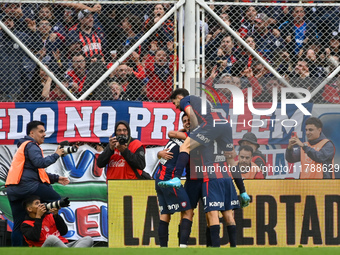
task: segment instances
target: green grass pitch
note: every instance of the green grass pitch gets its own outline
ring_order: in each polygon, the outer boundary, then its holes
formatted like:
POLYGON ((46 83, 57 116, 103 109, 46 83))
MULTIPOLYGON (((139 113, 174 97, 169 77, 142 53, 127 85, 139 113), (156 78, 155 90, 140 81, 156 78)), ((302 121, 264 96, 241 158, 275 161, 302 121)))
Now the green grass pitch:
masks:
POLYGON ((340 248, 325 248, 321 247, 307 248, 264 248, 260 247, 256 248, 238 248, 230 250, 232 248, 189 248, 185 249, 173 248, 104 248, 73 248, 69 249, 57 248, 12 248, 8 247, 6 248, 0 248, 0 254, 3 255, 58 255, 77 255, 92 254, 96 253, 102 255, 117 255, 115 254, 124 255, 175 255, 173 254, 180 255, 217 255, 221 254, 240 255, 250 254, 251 255, 287 255, 285 254, 294 255, 325 255, 329 254, 333 255, 338 253, 340 248))

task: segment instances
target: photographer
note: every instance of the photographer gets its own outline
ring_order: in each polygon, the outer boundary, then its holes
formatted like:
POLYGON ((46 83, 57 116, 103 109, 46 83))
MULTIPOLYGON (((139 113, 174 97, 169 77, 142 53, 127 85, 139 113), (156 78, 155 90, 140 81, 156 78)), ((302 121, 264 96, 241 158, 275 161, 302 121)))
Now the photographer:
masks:
POLYGON ((64 149, 58 147, 54 154, 45 157, 43 156, 43 152, 40 146, 44 141, 46 135, 44 126, 45 124, 40 121, 32 121, 27 124, 26 134, 28 135, 18 141, 18 150, 14 156, 6 181, 6 189, 12 212, 14 223, 12 234, 12 246, 22 246, 23 242, 22 234, 20 231, 20 226, 25 217, 25 211, 22 207, 22 203, 26 197, 33 195, 39 196, 43 202, 48 202, 55 201, 60 199, 60 195, 56 192, 54 190, 50 184, 57 182, 63 185, 67 185, 69 183, 69 179, 55 174, 46 173, 45 168, 56 162, 60 156, 64 154, 64 149))
MULTIPOLYGON (((84 247, 90 247, 93 245, 93 241, 91 237, 87 236, 79 239, 79 240, 69 243, 68 240, 61 236, 66 234, 68 230, 67 226, 65 222, 62 217, 58 213, 59 207, 55 208, 56 207, 51 208, 48 213, 46 205, 40 202, 40 198, 37 196, 30 196, 22 203, 27 213, 25 220, 21 225, 21 230, 26 241, 31 248, 32 246, 39 247, 62 247, 66 248, 73 247, 77 248, 84 247)), ((60 201, 60 207, 65 207, 69 206, 69 202, 67 198, 60 201)))
POLYGON ((115 127, 115 132, 114 136, 109 138, 109 143, 104 150, 99 156, 97 162, 97 166, 100 168, 104 167, 108 164, 107 173, 107 180, 118 179, 144 179, 143 176, 145 173, 141 170, 145 168, 145 149, 142 143, 138 139, 133 139, 130 135, 130 128, 127 122, 123 121, 118 121, 115 127))

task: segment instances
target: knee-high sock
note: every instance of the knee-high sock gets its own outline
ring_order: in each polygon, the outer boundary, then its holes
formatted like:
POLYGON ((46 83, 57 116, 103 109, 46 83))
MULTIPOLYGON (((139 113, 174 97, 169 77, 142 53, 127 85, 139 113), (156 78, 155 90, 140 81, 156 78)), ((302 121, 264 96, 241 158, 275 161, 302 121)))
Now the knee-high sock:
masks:
POLYGON ((180 244, 185 244, 186 246, 191 232, 192 223, 193 222, 187 219, 183 218, 180 225, 180 244))
POLYGON ((175 177, 181 178, 180 177, 182 176, 184 169, 189 161, 189 154, 186 152, 180 152, 177 159, 175 170, 175 177))
POLYGON ((206 229, 206 247, 210 247, 212 246, 211 237, 210 231, 210 227, 207 226, 206 229))
POLYGON ((168 245, 168 233, 169 223, 164 221, 160 220, 158 230, 158 232, 160 244, 161 247, 167 247, 168 245))
POLYGON ((210 226, 210 231, 212 247, 220 247, 220 225, 214 225, 210 226))
POLYGON ((230 246, 231 247, 236 247, 237 243, 236 229, 236 225, 229 225, 228 227, 227 225, 227 230, 229 238, 230 246))
POLYGON ((177 235, 178 239, 178 247, 180 244, 180 232, 181 234, 180 230, 181 232, 180 228, 181 226, 179 223, 178 227, 178 231, 177 235))

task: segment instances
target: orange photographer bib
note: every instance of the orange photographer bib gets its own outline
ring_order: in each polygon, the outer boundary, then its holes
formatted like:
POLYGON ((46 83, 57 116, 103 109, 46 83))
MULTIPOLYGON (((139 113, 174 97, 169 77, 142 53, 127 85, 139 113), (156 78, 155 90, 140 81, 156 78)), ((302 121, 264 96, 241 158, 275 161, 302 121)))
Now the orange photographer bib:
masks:
MULTIPOLYGON (((25 159, 24 151, 27 144, 33 141, 26 141, 20 145, 18 149, 13 158, 13 160, 10 168, 8 174, 5 185, 7 186, 10 185, 15 185, 20 183, 20 182, 24 167, 25 159)), ((50 185, 50 180, 44 168, 38 168, 40 180, 44 183, 49 183, 50 185)), ((41 148, 40 147, 42 154, 43 156, 43 152, 41 148)))
MULTIPOLYGON (((301 147, 300 149, 301 151, 301 168, 300 179, 323 179, 323 164, 315 161, 308 157, 308 156, 301 147)), ((330 140, 327 139, 323 139, 318 143, 314 145, 309 145, 311 144, 307 143, 309 147, 310 147, 317 151, 320 151, 323 146, 330 140)), ((332 163, 332 168, 326 171, 332 171, 332 179, 334 179, 335 178, 334 173, 334 157, 332 163)))

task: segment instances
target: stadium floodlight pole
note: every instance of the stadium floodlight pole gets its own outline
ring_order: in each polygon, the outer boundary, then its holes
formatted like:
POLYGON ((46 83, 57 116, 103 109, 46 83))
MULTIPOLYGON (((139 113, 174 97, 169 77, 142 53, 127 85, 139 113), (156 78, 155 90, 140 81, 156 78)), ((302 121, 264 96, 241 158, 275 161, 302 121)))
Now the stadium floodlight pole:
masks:
MULTIPOLYGON (((196 2, 202 6, 205 10, 213 16, 213 18, 217 20, 220 24, 223 27, 235 38, 260 62, 277 78, 283 83, 286 87, 293 88, 277 71, 273 68, 256 52, 233 30, 209 7, 203 0, 196 0, 196 2)), ((301 94, 293 92, 299 98, 304 98, 301 94)))
POLYGON ((180 0, 149 30, 121 57, 93 84, 82 96, 77 99, 80 101, 86 99, 86 97, 90 95, 94 89, 100 85, 111 73, 112 72, 134 51, 154 32, 181 6, 185 3, 185 0, 180 0))
POLYGON ((318 84, 318 87, 311 93, 311 97, 315 96, 323 87, 337 75, 340 71, 340 65, 323 81, 319 86, 318 84))
POLYGON ((195 79, 196 68, 196 64, 195 31, 195 14, 196 10, 195 6, 196 4, 194 0, 187 0, 184 9, 185 13, 184 20, 184 28, 185 26, 184 33, 184 63, 185 67, 184 80, 184 88, 186 88, 190 94, 195 94, 195 81, 191 82, 195 79))
POLYGON ((69 91, 68 91, 66 87, 55 77, 53 73, 49 71, 47 67, 43 64, 41 62, 18 38, 1 22, 3 21, 0 21, 0 26, 5 32, 7 34, 14 40, 24 52, 42 69, 43 69, 48 76, 58 85, 61 89, 71 100, 75 101, 78 99, 69 91))

